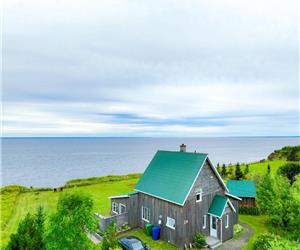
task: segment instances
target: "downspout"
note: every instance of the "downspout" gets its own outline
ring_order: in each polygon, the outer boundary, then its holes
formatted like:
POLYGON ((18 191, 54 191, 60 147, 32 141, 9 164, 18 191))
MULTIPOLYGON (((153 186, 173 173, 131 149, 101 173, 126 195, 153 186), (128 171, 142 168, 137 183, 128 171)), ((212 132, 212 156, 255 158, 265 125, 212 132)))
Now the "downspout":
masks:
POLYGON ((222 242, 222 216, 221 218, 221 244, 222 242))

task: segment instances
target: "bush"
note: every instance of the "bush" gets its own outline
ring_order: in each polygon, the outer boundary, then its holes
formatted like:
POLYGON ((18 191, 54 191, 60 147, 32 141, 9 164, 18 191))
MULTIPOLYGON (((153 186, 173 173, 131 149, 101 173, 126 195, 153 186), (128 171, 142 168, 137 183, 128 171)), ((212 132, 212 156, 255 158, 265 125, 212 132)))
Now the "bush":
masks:
POLYGON ((260 213, 259 208, 255 207, 239 207, 239 212, 240 214, 255 215, 259 215, 260 213))
POLYGON ((194 241, 195 245, 197 248, 201 248, 205 246, 205 244, 206 244, 204 235, 203 235, 200 233, 198 233, 195 237, 194 241))
POLYGON ((258 236, 254 243, 253 249, 256 250, 283 250, 281 249, 290 250, 295 250, 299 249, 298 243, 287 240, 289 239, 281 238, 282 237, 267 234, 263 234, 263 235, 258 236))
POLYGON ((271 242, 276 238, 272 235, 267 234, 263 234, 259 236, 258 236, 254 243, 253 249, 256 250, 269 250, 271 246, 271 242))
POLYGON ((235 224, 234 227, 234 233, 233 237, 236 238, 238 238, 243 231, 245 229, 239 224, 235 224))

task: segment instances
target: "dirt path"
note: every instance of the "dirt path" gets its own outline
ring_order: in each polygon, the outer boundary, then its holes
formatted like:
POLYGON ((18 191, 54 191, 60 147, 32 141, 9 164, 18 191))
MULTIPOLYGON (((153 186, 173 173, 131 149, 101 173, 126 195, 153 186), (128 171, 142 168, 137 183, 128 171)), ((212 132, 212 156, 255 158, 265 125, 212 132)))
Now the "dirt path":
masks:
POLYGON ((235 240, 233 239, 227 241, 222 244, 220 248, 217 249, 224 250, 238 250, 242 248, 246 243, 251 236, 252 236, 253 232, 253 231, 247 224, 241 223, 240 223, 243 227, 246 232, 244 232, 242 236, 235 240))

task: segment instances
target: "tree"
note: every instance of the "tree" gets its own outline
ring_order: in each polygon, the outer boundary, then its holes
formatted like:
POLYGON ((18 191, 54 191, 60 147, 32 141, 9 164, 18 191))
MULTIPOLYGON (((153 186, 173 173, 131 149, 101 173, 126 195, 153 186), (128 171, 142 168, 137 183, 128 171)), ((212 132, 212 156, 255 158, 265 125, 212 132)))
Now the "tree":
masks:
POLYGON ((274 186, 273 184, 273 180, 271 176, 267 174, 265 174, 261 179, 258 184, 257 187, 257 203, 259 208, 262 213, 268 213, 272 212, 269 210, 271 209, 273 200, 275 196, 274 186))
POLYGON ((45 215, 42 207, 40 205, 37 210, 35 222, 36 222, 36 227, 37 231, 36 236, 36 245, 38 248, 39 249, 45 249, 45 245, 43 240, 45 228, 44 227, 45 219, 45 215))
POLYGON ((232 176, 233 172, 233 168, 231 162, 228 167, 228 171, 227 174, 228 176, 232 176))
POLYGON ((118 245, 117 235, 117 231, 116 224, 112 221, 109 226, 105 232, 103 236, 103 239, 101 248, 102 250, 106 250, 115 249, 118 245))
POLYGON ((93 207, 93 202, 90 196, 83 193, 76 191, 78 192, 67 193, 63 194, 59 199, 57 206, 57 212, 53 214, 50 218, 47 232, 46 233, 46 244, 47 250, 54 250, 58 249, 62 250, 81 249, 88 249, 91 243, 87 237, 87 231, 95 231, 96 227, 96 220, 94 216, 92 211, 93 207))
POLYGON ((271 170, 270 164, 268 164, 267 169, 267 173, 270 174, 271 170))
POLYGON ((237 163, 235 171, 235 179, 238 180, 243 179, 244 176, 242 171, 241 170, 240 165, 241 164, 237 163))
POLYGON ((278 174, 279 174, 288 178, 290 182, 291 186, 292 185, 296 178, 296 175, 300 174, 300 164, 298 163, 288 163, 282 166, 278 169, 278 174))
POLYGON ((11 235, 9 242, 5 250, 17 250, 21 249, 36 250, 41 250, 45 249, 43 238, 44 230, 44 217, 43 208, 39 207, 36 215, 27 214, 24 219, 19 222, 17 233, 11 235))
POLYGON ((221 173, 221 168, 219 163, 217 163, 217 170, 220 175, 221 173))
POLYGON ((221 174, 224 179, 227 175, 227 170, 225 164, 224 165, 223 163, 222 168, 221 174))
POLYGON ((246 176, 249 172, 249 166, 247 163, 244 170, 244 176, 246 176))

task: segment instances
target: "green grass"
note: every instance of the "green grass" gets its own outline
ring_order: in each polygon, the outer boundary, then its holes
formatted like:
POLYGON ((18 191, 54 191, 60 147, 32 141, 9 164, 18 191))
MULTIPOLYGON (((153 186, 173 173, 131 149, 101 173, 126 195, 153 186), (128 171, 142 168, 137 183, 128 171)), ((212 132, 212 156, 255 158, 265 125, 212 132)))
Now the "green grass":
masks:
POLYGON ((266 217, 261 215, 259 216, 243 215, 239 215, 239 221, 248 225, 252 228, 253 232, 253 234, 246 245, 241 249, 246 250, 251 250, 253 247, 254 242, 257 237, 262 234, 268 232, 268 229, 266 223, 266 217))
MULTIPOLYGON (((253 163, 249 164, 249 172, 253 174, 255 173, 261 175, 267 173, 267 166, 270 165, 271 174, 275 174, 278 168, 283 165, 288 161, 284 160, 275 160, 271 161, 267 160, 266 161, 253 163)), ((244 170, 244 165, 241 166, 242 170, 244 170)))
MULTIPOLYGON (((284 159, 279 159, 281 160, 271 160, 273 161, 267 160, 260 162, 249 163, 249 174, 248 178, 252 179, 254 178, 255 179, 254 175, 258 174, 262 176, 263 175, 267 173, 267 166, 270 165, 271 174, 274 175, 277 171, 279 167, 287 163, 288 162, 284 159)), ((245 164, 241 164, 241 169, 244 173, 245 165, 245 164)), ((233 175, 235 171, 235 166, 233 163, 232 165, 233 175)), ((226 182, 228 179, 232 179, 234 177, 228 176, 225 179, 226 182)))
MULTIPOLYGON (((4 187, 6 188, 1 188, 1 245, 3 246, 7 244, 10 234, 16 232, 19 222, 28 212, 35 213, 38 206, 40 205, 44 207, 46 213, 49 214, 55 210, 58 199, 61 192, 45 191, 37 191, 33 189, 25 192, 20 192, 18 188, 4 187)), ((108 198, 110 196, 132 191, 135 184, 138 180, 139 175, 132 175, 129 177, 120 177, 120 182, 115 178, 109 182, 109 178, 103 179, 99 183, 93 182, 95 184, 75 187, 74 188, 66 189, 62 192, 68 192, 71 190, 82 190, 90 194, 94 201, 94 211, 106 215, 110 212, 110 202, 108 198)), ((75 182, 78 184, 81 182, 75 182)))
POLYGON ((162 250, 160 249, 169 250, 177 250, 179 249, 175 246, 165 241, 159 240, 154 241, 151 237, 146 235, 144 231, 145 230, 139 229, 135 230, 133 230, 126 233, 122 235, 120 235, 120 237, 129 236, 127 235, 135 236, 139 238, 151 248, 151 250, 162 250))

